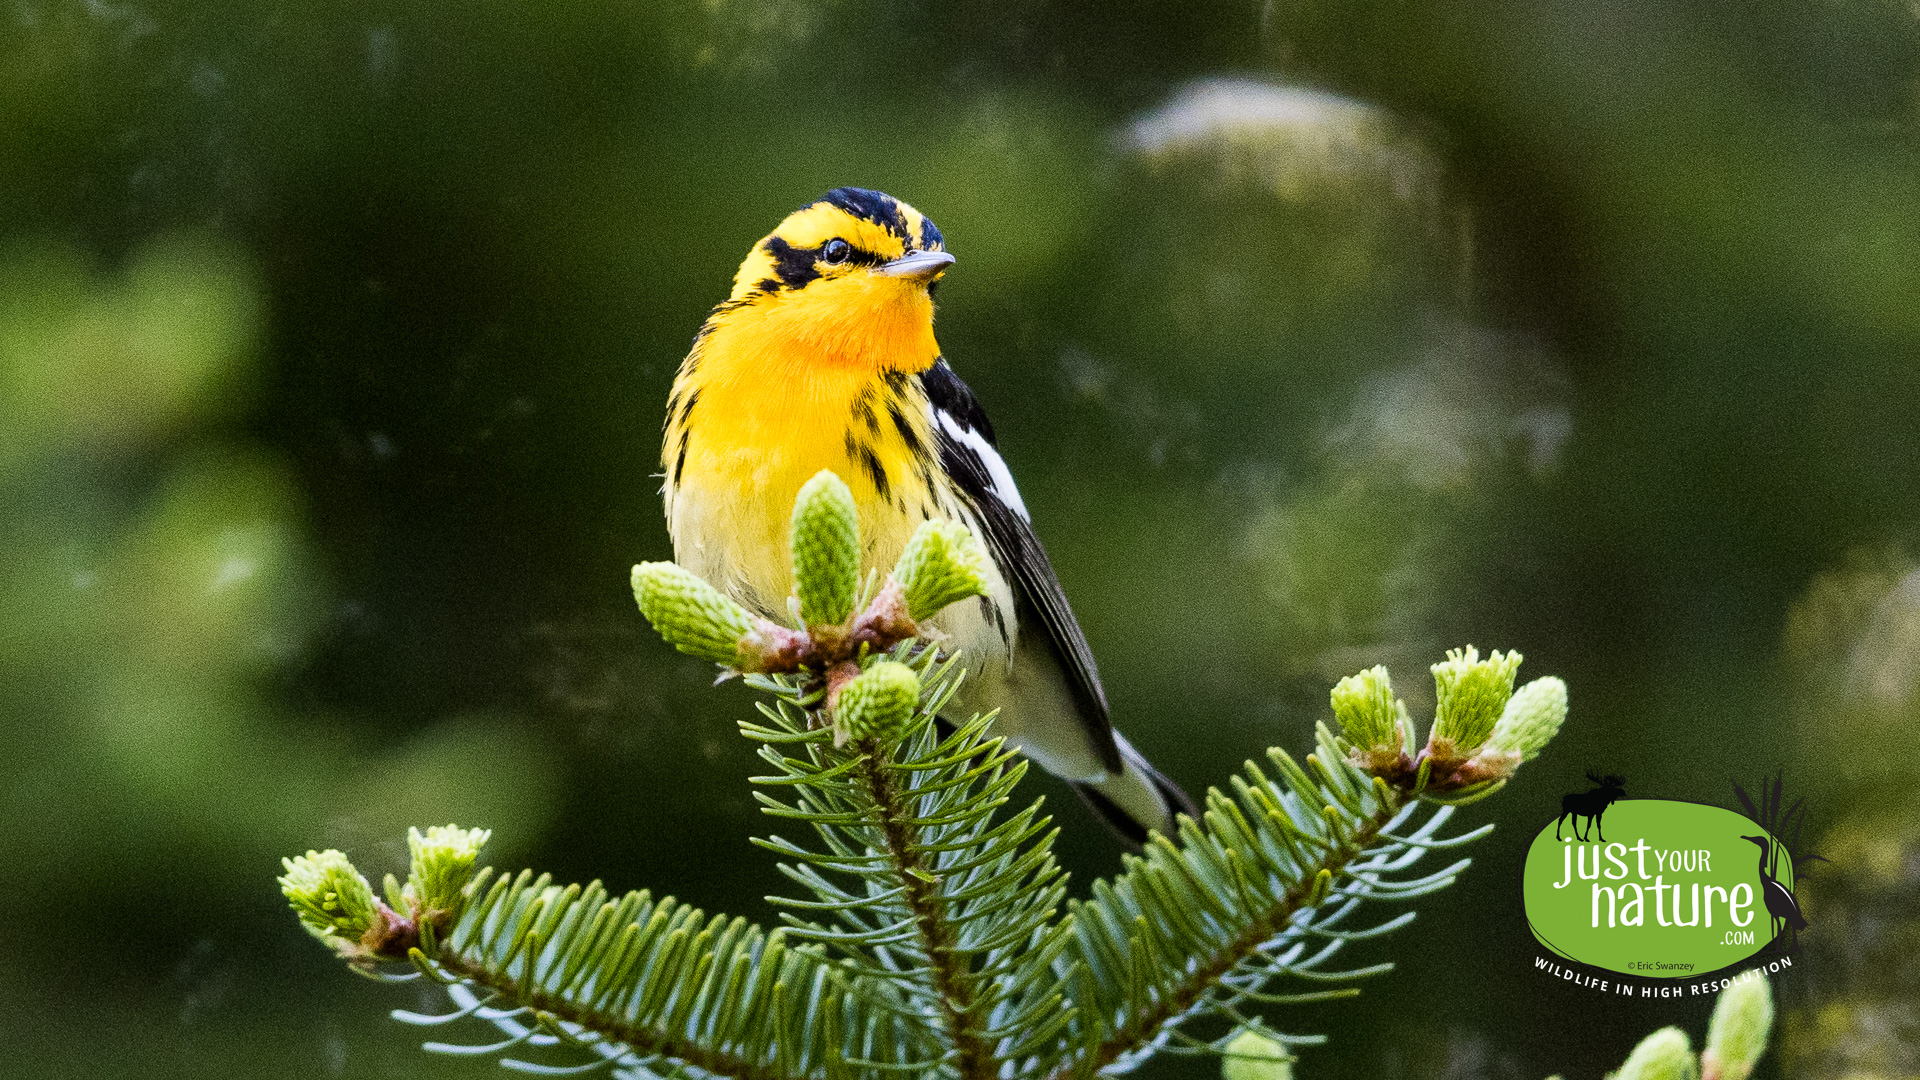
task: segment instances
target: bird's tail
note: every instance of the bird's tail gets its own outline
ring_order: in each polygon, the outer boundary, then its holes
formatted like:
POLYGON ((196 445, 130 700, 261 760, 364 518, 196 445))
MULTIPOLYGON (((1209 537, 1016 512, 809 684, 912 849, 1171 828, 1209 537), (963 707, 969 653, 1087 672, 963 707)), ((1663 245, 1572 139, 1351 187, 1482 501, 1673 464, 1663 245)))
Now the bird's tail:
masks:
POLYGON ((1150 830, 1171 838, 1175 836, 1175 815, 1183 813, 1198 819, 1198 811, 1194 802, 1180 787, 1156 770, 1117 730, 1112 733, 1123 761, 1122 771, 1104 780, 1072 783, 1075 790, 1095 813, 1120 836, 1136 846, 1144 845, 1150 830))

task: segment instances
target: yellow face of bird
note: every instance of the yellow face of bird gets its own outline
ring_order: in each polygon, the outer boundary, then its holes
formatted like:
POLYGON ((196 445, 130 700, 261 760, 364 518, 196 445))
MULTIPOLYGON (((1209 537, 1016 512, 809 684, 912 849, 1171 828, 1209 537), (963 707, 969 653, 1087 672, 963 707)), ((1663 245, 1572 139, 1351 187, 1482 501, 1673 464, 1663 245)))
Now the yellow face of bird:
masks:
POLYGON ((940 355, 932 330, 932 286, 953 261, 936 226, 911 206, 878 192, 843 187, 792 214, 751 250, 736 276, 728 311, 715 317, 728 325, 733 347, 771 362, 789 364, 801 357, 813 364, 858 371, 922 370, 940 355))

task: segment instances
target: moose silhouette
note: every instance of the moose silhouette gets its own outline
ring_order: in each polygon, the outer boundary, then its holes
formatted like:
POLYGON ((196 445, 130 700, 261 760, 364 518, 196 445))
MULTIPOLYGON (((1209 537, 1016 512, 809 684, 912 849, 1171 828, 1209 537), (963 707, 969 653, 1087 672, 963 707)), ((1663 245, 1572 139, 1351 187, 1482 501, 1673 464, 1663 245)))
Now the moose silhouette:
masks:
POLYGON ((1564 795, 1562 802, 1562 813, 1556 821, 1556 840, 1560 839, 1560 825, 1571 815, 1576 838, 1584 843, 1590 837, 1581 833, 1580 825, 1582 818, 1588 822, 1590 832, 1597 832, 1599 841, 1604 842, 1601 820, 1607 808, 1613 803, 1624 797, 1624 779, 1616 775, 1597 776, 1590 770, 1585 777, 1597 786, 1591 791, 1564 795))

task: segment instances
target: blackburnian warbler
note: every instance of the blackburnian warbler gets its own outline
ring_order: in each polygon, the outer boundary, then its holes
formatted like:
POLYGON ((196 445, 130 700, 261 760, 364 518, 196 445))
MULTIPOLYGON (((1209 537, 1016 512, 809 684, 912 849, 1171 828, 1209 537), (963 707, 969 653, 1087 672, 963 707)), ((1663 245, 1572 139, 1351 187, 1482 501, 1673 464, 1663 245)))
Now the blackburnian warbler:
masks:
POLYGON ((934 223, 906 204, 876 191, 841 187, 790 215, 751 250, 736 275, 732 293, 701 326, 675 380, 666 419, 663 453, 665 507, 677 561, 769 618, 784 619, 792 586, 788 526, 796 491, 822 468, 838 473, 855 493, 867 566, 889 567, 921 521, 940 518, 964 524, 983 541, 995 564, 988 595, 948 608, 933 620, 970 667, 960 703, 969 710, 1001 709, 996 729, 1046 769, 1068 780, 1116 831, 1138 843, 1150 828, 1171 836, 1174 813, 1193 811, 1192 801, 1113 730, 1097 667, 979 405, 942 356, 933 332, 932 286, 955 261, 934 223))

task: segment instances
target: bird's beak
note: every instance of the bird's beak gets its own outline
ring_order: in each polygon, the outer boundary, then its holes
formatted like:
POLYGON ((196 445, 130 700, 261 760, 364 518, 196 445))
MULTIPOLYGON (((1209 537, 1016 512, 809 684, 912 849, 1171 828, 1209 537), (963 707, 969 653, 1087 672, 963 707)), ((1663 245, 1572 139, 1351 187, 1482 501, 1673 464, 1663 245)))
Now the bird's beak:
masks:
POLYGON ((906 278, 924 283, 933 281, 943 274, 956 260, 952 254, 942 251, 922 251, 911 253, 876 267, 874 272, 884 276, 906 278))

